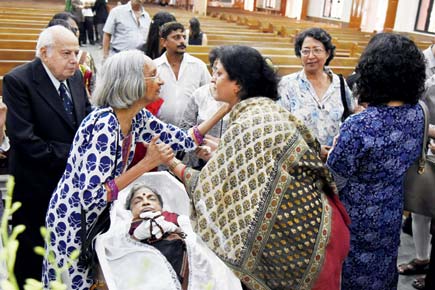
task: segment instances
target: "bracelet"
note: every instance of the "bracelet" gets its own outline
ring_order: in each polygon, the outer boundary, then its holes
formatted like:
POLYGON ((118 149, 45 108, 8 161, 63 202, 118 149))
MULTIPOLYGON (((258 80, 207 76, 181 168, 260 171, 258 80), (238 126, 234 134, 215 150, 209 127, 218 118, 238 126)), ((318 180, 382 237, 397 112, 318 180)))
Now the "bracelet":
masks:
POLYGON ((187 167, 188 166, 184 166, 182 170, 181 171, 181 179, 184 183, 184 174, 187 167))
POLYGON ((198 127, 196 126, 193 127, 193 132, 194 136, 198 143, 198 145, 204 144, 203 143, 203 137, 199 131, 198 127))
POLYGON ((109 197, 110 201, 112 201, 117 200, 118 196, 119 190, 114 180, 110 180, 106 183, 109 188, 109 197))
POLYGON ((174 171, 175 168, 180 164, 181 164, 181 161, 175 158, 174 158, 171 163, 170 163, 168 167, 170 171, 174 171))

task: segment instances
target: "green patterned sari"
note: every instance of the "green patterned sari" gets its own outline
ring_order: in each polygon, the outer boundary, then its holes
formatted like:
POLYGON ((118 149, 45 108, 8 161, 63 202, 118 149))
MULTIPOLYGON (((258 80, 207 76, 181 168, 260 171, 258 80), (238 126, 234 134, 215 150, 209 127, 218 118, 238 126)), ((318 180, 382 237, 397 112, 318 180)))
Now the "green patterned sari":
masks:
POLYGON ((213 251, 232 269, 245 285, 252 289, 311 289, 321 269, 327 244, 329 239, 331 224, 331 209, 325 194, 335 192, 335 187, 329 173, 318 156, 320 147, 306 127, 287 111, 268 98, 256 97, 239 102, 231 111, 229 127, 223 136, 218 148, 213 157, 200 172, 190 169, 185 170, 184 177, 187 190, 192 200, 193 208, 192 220, 196 231, 213 251))

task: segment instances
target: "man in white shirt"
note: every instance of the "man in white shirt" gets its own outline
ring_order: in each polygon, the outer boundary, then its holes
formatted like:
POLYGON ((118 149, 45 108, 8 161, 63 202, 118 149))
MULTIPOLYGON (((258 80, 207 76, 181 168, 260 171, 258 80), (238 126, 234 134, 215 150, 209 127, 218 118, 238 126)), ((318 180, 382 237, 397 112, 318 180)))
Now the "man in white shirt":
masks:
POLYGON ((145 0, 131 0, 130 2, 124 5, 120 5, 112 9, 110 12, 103 29, 104 33, 103 38, 103 58, 105 59, 111 54, 130 49, 143 49, 147 40, 151 19, 149 15, 143 7, 145 0))
POLYGON ((170 22, 163 25, 161 29, 161 37, 162 45, 166 50, 165 54, 154 60, 157 68, 159 76, 165 83, 161 88, 160 95, 164 101, 157 116, 162 120, 173 125, 180 126, 188 101, 194 91, 198 88, 210 82, 211 78, 210 74, 205 63, 199 59, 185 52, 186 50, 185 30, 183 25, 177 22, 170 22))

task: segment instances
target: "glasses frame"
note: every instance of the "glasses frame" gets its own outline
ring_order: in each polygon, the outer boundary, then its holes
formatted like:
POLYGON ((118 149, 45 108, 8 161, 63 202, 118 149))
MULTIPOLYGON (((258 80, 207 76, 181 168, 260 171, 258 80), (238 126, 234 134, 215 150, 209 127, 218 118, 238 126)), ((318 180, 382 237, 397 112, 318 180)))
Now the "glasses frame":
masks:
POLYGON ((316 56, 319 56, 323 54, 326 50, 322 48, 315 48, 311 49, 305 48, 300 50, 300 54, 303 56, 309 56, 310 54, 311 53, 316 56))
POLYGON ((154 76, 146 77, 144 77, 144 80, 149 80, 147 79, 152 80, 154 81, 157 80, 157 77, 160 81, 160 75, 158 73, 154 76))

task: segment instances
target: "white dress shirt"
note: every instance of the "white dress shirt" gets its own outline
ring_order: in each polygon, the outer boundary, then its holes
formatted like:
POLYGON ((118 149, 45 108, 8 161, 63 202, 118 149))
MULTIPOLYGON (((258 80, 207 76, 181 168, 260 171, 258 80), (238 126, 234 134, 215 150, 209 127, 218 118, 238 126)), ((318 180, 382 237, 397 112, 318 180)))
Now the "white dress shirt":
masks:
POLYGON ((210 82, 211 78, 210 74, 205 63, 199 59, 187 53, 185 53, 182 61, 177 79, 167 59, 166 52, 161 56, 154 60, 160 77, 164 81, 164 85, 161 87, 160 94, 161 97, 164 101, 157 116, 163 121, 178 126, 179 127, 189 100, 196 89, 210 82))

